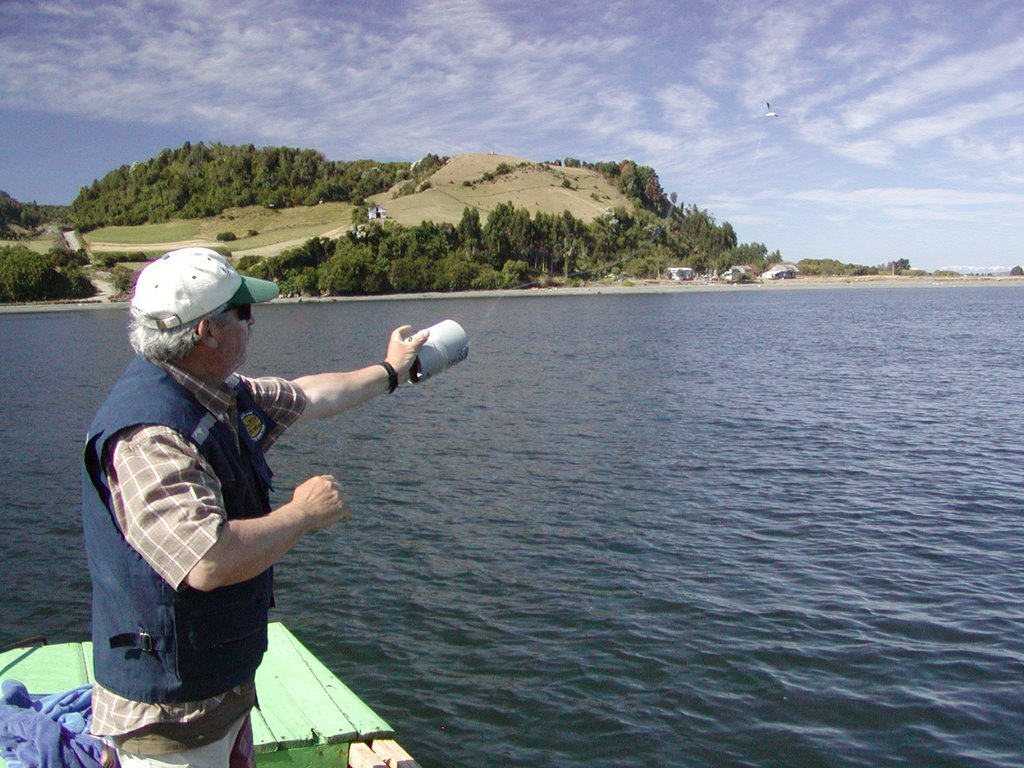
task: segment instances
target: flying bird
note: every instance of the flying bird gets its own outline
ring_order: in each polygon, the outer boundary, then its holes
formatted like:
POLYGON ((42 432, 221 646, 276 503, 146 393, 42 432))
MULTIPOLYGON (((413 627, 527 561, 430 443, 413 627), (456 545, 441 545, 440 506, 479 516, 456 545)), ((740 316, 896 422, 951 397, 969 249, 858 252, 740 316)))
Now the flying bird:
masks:
POLYGON ((771 107, 769 102, 766 102, 767 112, 766 110, 765 117, 778 117, 778 113, 772 111, 771 107))

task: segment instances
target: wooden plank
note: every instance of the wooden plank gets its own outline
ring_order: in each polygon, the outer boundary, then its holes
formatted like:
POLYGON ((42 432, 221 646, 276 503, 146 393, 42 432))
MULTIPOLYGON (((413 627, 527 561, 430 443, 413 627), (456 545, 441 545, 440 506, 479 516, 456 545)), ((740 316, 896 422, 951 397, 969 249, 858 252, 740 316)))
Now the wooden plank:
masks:
POLYGON ((362 743, 353 743, 350 748, 348 768, 390 768, 385 763, 383 758, 375 753, 368 744, 362 743))
POLYGON ((42 695, 62 692, 91 682, 91 643, 66 643, 11 650, 0 654, 0 680, 13 679, 24 683, 32 695, 42 695))
POLYGON ((421 768, 418 764, 396 741, 389 739, 377 739, 372 744, 372 751, 382 759, 389 768, 421 768))
MULTIPOLYGON (((270 627, 270 647, 256 675, 256 683, 262 719, 270 731, 275 746, 288 748, 306 745, 354 740, 358 735, 357 729, 337 706, 316 674, 311 670, 309 660, 311 654, 279 623, 270 627)), ((262 736, 257 737, 254 723, 254 741, 262 747, 268 746, 262 736)))
MULTIPOLYGON (((347 740, 356 741, 370 741, 377 738, 392 738, 395 734, 392 728, 307 649, 280 623, 272 623, 269 629, 273 653, 277 658, 280 647, 288 645, 301 658, 303 663, 336 708, 355 729, 355 733, 347 740)), ((258 675, 257 685, 261 698, 260 679, 258 675)))
POLYGON ((278 738, 264 716, 263 711, 258 708, 253 708, 250 713, 250 718, 253 731, 254 751, 258 754, 267 753, 271 753, 280 749, 282 740, 278 738))
POLYGON ((349 743, 338 743, 336 744, 319 744, 311 746, 282 749, 267 753, 259 753, 256 760, 258 768, 343 768, 349 764, 349 743))
POLYGON ((395 740, 385 739, 377 739, 370 744, 364 743, 355 743, 351 745, 349 756, 349 768, 421 768, 413 759, 395 740))

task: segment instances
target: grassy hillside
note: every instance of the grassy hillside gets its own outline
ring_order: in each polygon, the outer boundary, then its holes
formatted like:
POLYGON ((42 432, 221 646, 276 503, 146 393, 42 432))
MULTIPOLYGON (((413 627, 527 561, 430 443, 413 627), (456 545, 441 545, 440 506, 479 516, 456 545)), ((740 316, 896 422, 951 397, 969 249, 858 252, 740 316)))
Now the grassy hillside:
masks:
POLYGON ((386 209, 389 219, 410 226, 426 221, 458 224, 466 207, 477 208, 483 218, 500 203, 511 203, 517 208, 556 214, 568 209, 578 220, 591 221, 608 208, 621 206, 631 209, 633 204, 598 172, 582 168, 569 168, 539 163, 511 156, 479 153, 470 153, 453 157, 430 177, 428 188, 411 195, 400 196, 398 185, 387 192, 373 196, 368 199, 386 209), (500 165, 512 169, 506 173, 497 173, 500 165))
MULTIPOLYGON (((590 169, 561 167, 503 155, 472 153, 453 157, 430 177, 420 192, 402 195, 400 184, 367 200, 386 209, 389 219, 410 227, 425 221, 458 224, 466 207, 477 208, 483 218, 498 204, 511 202, 516 208, 558 214, 567 209, 576 218, 589 222, 607 209, 621 206, 631 210, 633 204, 602 175, 590 169), (510 169, 499 174, 500 166, 510 169)), ((106 227, 89 232, 84 237, 93 254, 133 252, 159 253, 179 246, 192 245, 227 248, 235 255, 273 256, 317 236, 335 237, 352 225, 353 205, 346 203, 324 203, 317 206, 277 209, 254 206, 229 209, 218 216, 133 226, 106 227), (217 241, 218 234, 232 232, 237 239, 229 242, 217 241)))
POLYGON ((351 225, 353 206, 347 203, 325 203, 316 206, 281 209, 271 209, 258 206, 229 209, 218 216, 128 227, 110 227, 94 230, 84 237, 92 253, 112 253, 129 251, 160 252, 184 245, 200 245, 210 247, 226 247, 235 254, 274 255, 316 236, 334 236, 351 225), (237 238, 229 242, 220 242, 217 235, 232 232, 237 238))

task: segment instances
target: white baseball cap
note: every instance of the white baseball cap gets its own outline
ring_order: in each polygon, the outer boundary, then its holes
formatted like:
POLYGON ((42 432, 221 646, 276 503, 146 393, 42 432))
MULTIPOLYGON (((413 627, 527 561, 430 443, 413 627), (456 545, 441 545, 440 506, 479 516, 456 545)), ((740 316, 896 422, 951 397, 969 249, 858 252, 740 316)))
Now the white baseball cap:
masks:
POLYGON ((150 327, 165 329, 175 328, 195 320, 228 303, 247 304, 269 301, 279 294, 278 286, 273 282, 241 275, 229 265, 224 257, 209 248, 190 247, 170 251, 149 264, 139 273, 131 303, 132 313, 144 324, 150 327))

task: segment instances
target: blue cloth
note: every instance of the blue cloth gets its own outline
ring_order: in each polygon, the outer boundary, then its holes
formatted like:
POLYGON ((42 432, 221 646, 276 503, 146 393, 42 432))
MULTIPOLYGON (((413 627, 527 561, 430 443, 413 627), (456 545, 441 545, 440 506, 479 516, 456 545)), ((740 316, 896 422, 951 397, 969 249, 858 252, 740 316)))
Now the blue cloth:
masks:
POLYGON ((100 768, 104 746, 102 741, 90 735, 88 727, 91 714, 91 686, 85 685, 62 693, 31 697, 25 686, 16 680, 4 680, 0 686, 3 695, 0 704, 0 755, 9 768, 100 768))

